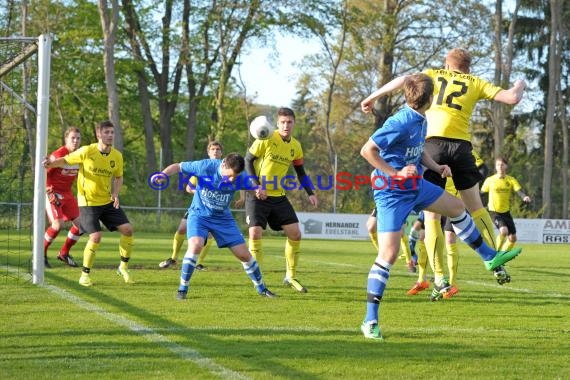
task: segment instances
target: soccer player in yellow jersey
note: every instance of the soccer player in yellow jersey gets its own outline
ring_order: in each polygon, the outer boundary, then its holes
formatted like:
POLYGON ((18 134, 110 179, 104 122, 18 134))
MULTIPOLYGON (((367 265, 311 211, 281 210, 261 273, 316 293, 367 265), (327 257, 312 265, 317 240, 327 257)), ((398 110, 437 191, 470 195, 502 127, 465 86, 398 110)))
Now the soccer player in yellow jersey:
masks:
POLYGON ((102 237, 101 222, 105 225, 109 231, 119 231, 121 235, 119 244, 120 264, 116 273, 121 276, 126 283, 132 283, 133 281, 128 270, 128 263, 131 255, 133 244, 133 228, 119 202, 119 192, 123 183, 123 156, 113 145, 115 128, 111 121, 103 121, 96 126, 96 134, 98 142, 78 149, 61 158, 47 157, 43 162, 44 167, 48 168, 79 164, 77 198, 80 211, 80 232, 89 234, 89 239, 84 250, 82 273, 79 281, 80 285, 88 287, 94 285, 89 275, 102 237))
POLYGON ((496 174, 487 178, 483 184, 480 192, 489 193, 488 209, 495 224, 499 231, 497 238, 497 245, 500 250, 507 250, 512 249, 516 241, 516 228, 510 212, 512 194, 517 193, 525 203, 531 203, 531 198, 523 192, 520 184, 514 177, 507 175, 508 164, 506 158, 502 157, 497 157, 495 161, 496 174))
MULTIPOLYGON (((246 199, 246 220, 249 226, 249 249, 261 266, 263 259, 262 232, 269 223, 270 228, 276 231, 283 230, 287 238, 285 246, 286 270, 284 284, 302 293, 306 293, 307 289, 296 278, 301 239, 301 232, 298 219, 294 209, 287 197, 283 181, 287 175, 289 167, 292 163, 301 185, 308 178, 304 169, 304 159, 301 144, 292 136, 295 125, 295 114, 290 108, 282 107, 277 111, 277 129, 270 138, 263 140, 255 140, 249 149, 245 158, 246 170, 257 190, 247 192, 246 199)), ((310 186, 303 186, 309 197, 309 201, 314 207, 318 207, 318 200, 310 186)))
MULTIPOLYGON (((456 48, 447 53, 444 69, 429 69, 424 71, 434 82, 434 98, 430 109, 426 111, 428 123, 425 151, 440 165, 447 164, 451 169, 453 179, 464 203, 484 239, 491 247, 495 247, 495 238, 490 215, 482 204, 478 183, 481 178, 476 166, 472 153, 471 136, 469 130, 469 121, 476 103, 480 100, 491 100, 513 106, 521 101, 525 86, 525 81, 517 80, 512 87, 506 90, 476 76, 470 74, 471 56, 467 50, 456 48)), ((425 243, 428 251, 443 252, 443 235, 440 215, 425 212, 425 243)), ((401 88, 408 76, 405 75, 394 79, 374 92, 361 103, 363 109, 371 109, 375 100, 384 95, 401 88)), ((424 174, 425 179, 444 188, 446 179, 438 173, 428 170, 424 174)), ((451 286, 444 279, 435 274, 435 285, 444 291, 451 286)), ((503 266, 495 268, 495 277, 499 278, 508 276, 503 266)))

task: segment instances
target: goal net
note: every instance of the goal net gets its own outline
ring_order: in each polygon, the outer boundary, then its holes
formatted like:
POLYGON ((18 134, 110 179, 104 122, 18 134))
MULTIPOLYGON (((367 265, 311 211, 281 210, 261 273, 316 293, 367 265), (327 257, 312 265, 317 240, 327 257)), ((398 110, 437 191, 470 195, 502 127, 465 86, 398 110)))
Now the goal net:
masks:
POLYGON ((7 281, 11 279, 28 279, 37 284, 43 283, 43 230, 45 226, 44 206, 45 172, 40 166, 47 149, 47 127, 49 88, 49 69, 51 46, 51 36, 43 35, 38 38, 15 37, 9 38, 0 38, 0 279, 7 281))

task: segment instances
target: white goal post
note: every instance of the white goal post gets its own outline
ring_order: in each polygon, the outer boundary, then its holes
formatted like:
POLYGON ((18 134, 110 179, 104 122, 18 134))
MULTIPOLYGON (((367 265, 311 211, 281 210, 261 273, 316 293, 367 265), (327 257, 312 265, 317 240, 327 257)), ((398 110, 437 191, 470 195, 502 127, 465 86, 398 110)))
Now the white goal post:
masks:
POLYGON ((48 34, 38 36, 38 77, 37 96, 36 119, 36 141, 34 165, 36 169, 34 175, 34 185, 33 220, 33 252, 32 283, 40 285, 44 283, 44 252, 43 244, 45 229, 45 189, 46 173, 42 165, 42 161, 47 153, 47 145, 49 110, 51 50, 52 36, 48 34))
MULTIPOLYGON (((40 285, 44 283, 44 252, 43 243, 45 231, 45 188, 46 172, 42 165, 42 161, 47 152, 48 121, 49 115, 50 75, 52 34, 43 34, 38 37, 1 37, 2 51, 0 70, 0 85, 2 90, 23 107, 24 113, 31 112, 35 114, 36 123, 35 142, 31 142, 30 147, 34 149, 33 154, 33 176, 32 233, 32 257, 31 274, 33 284, 40 285), (28 82, 26 75, 24 73, 24 84, 20 87, 13 79, 19 74, 12 72, 16 69, 26 71, 21 67, 35 54, 37 54, 37 100, 35 105, 29 103, 26 95, 28 82)), ((11 271, 7 258, 7 272, 11 271)), ((28 254, 20 250, 20 254, 28 254)), ((29 136, 31 140, 34 136, 29 136)))

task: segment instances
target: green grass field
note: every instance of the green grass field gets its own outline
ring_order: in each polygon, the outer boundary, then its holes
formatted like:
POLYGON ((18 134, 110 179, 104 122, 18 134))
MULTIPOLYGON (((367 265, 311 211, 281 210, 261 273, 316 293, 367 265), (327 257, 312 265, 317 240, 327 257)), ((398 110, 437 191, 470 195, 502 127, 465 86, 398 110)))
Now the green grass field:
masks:
MULTIPOLYGON (((209 271, 194 273, 187 301, 176 301, 179 270, 159 270, 158 263, 170 255, 171 234, 137 234, 131 265, 136 284, 127 286, 116 274, 118 234, 106 233, 91 274, 96 286, 86 289, 77 284, 81 269, 66 267, 54 257, 63 237, 55 242, 51 254, 52 269, 46 271, 46 284, 38 287, 6 270, 6 265, 13 257, 1 256, 0 379, 211 379, 215 378, 288 379, 570 379, 570 253, 567 245, 525 245, 523 253, 507 267, 513 279, 510 285, 499 286, 472 251, 462 245, 458 284, 461 293, 449 300, 430 302, 427 293, 411 297, 405 294, 415 281, 415 275, 407 273, 402 259, 395 265, 381 308, 381 321, 385 342, 365 340, 358 329, 365 312, 367 274, 375 256, 371 243, 363 241, 304 241, 298 277, 310 291, 305 295, 281 286, 284 273, 283 239, 272 238, 265 240, 266 258, 262 268, 269 287, 280 296, 276 299, 259 298, 238 261, 226 250, 212 249, 206 260, 209 271)), ((83 239, 75 250, 75 259, 82 259, 83 239)))

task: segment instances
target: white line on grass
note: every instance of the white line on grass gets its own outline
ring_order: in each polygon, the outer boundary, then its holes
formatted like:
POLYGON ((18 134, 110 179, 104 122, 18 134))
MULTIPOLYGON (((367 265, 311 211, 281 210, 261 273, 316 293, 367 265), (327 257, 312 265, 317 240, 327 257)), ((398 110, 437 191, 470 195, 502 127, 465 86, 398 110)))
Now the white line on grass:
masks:
MULTIPOLYGON (((149 341, 167 348, 168 350, 184 359, 192 362, 224 379, 249 379, 249 377, 226 368, 216 363, 212 360, 202 355, 197 351, 191 348, 182 346, 155 332, 155 330, 144 326, 120 315, 109 312, 98 306, 88 302, 56 286, 44 284, 43 287, 60 297, 82 308, 95 313, 115 324, 126 328, 139 334, 149 341)), ((8 267, 7 270, 13 273, 21 273, 16 269, 8 267)), ((29 276, 29 274, 25 273, 21 277, 29 276)))
MULTIPOLYGON (((474 285, 486 287, 496 288, 519 293, 538 294, 542 295, 545 298, 563 298, 570 297, 569 294, 554 293, 550 293, 524 288, 519 288, 513 287, 509 285, 501 285, 494 283, 481 282, 481 281, 464 280, 463 282, 468 283, 474 285)), ((316 264, 327 265, 338 267, 362 268, 363 266, 349 263, 328 262, 317 260, 306 260, 316 264)), ((416 274, 405 271, 395 270, 391 270, 391 273, 395 273, 400 275, 407 274, 411 276, 416 276, 416 274)))

